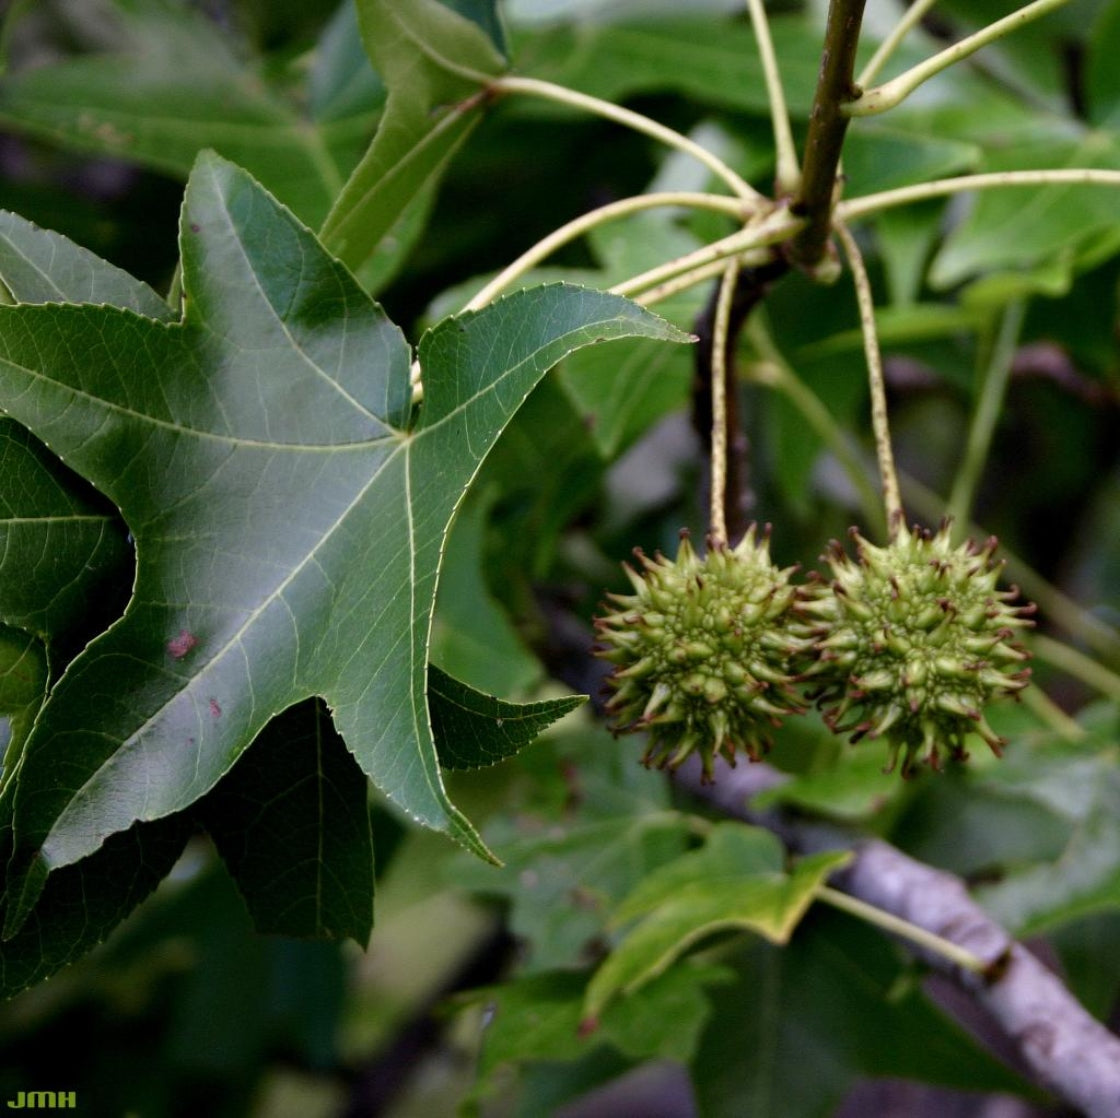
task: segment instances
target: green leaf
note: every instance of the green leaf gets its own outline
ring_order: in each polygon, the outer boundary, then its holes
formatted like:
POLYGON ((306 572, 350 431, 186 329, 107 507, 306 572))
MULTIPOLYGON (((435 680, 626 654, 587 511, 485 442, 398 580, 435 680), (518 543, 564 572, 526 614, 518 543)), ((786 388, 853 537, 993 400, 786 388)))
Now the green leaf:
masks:
POLYGON ((444 322, 420 342, 426 397, 417 426, 408 431, 410 351, 400 333, 304 228, 243 172, 215 156, 203 156, 188 186, 182 221, 185 309, 183 323, 162 323, 114 307, 0 307, 0 403, 117 503, 135 536, 138 566, 133 597, 122 619, 87 648, 58 683, 29 741, 16 804, 17 851, 8 931, 25 915, 48 873, 85 857, 116 831, 179 811, 211 788, 275 713, 315 694, 327 700, 337 728, 373 782, 414 819, 487 853, 443 789, 425 699, 427 644, 441 552, 449 521, 484 455, 545 370, 578 346, 629 334, 684 340, 674 328, 619 297, 562 287, 525 292, 472 316, 444 322), (66 738, 67 769, 60 777, 55 748, 66 738))
POLYGON ((631 998, 618 1000, 606 1009, 598 1028, 589 1034, 580 1031, 580 1012, 587 976, 579 971, 552 971, 520 977, 503 985, 472 992, 471 1004, 483 1001, 492 1007, 479 1062, 479 1083, 472 1097, 478 1099, 488 1096, 503 1065, 544 1061, 577 1060, 599 1045, 608 1045, 634 1062, 650 1059, 669 1060, 684 1064, 690 1061, 710 1012, 705 987, 728 981, 731 976, 726 968, 689 962, 648 983, 631 998))
POLYGON ((983 151, 978 145, 924 134, 917 134, 888 126, 874 125, 853 129, 846 139, 844 147, 844 161, 845 189, 849 196, 888 190, 907 185, 963 173, 974 168, 980 161, 983 151))
POLYGON ((123 46, 107 53, 81 55, 0 78, 0 118, 7 126, 82 150, 132 161, 185 178, 199 151, 210 146, 248 169, 310 224, 321 222, 331 205, 375 119, 376 103, 352 102, 347 113, 326 114, 318 123, 307 120, 296 101, 263 77, 260 62, 246 64, 236 38, 193 6, 159 0, 115 4, 123 46))
POLYGON ((1067 922, 1102 913, 1120 911, 1120 778, 1117 774, 1115 736, 1103 748, 1089 741, 1063 747, 1056 745, 1045 751, 1033 750, 1028 763, 1013 764, 1008 772, 992 772, 984 781, 1003 798, 1015 795, 1045 806, 1068 825, 1066 842, 1052 860, 1037 860, 1034 864, 1013 866, 999 882, 979 888, 978 899, 994 917, 1018 935, 1037 934, 1067 922))
POLYGON ((3 767, 0 773, 0 783, 6 783, 17 761, 36 714, 46 694, 48 681, 46 650, 41 642, 29 633, 0 624, 0 751, 3 757, 3 767), (5 731, 2 725, 2 719, 8 723, 5 731))
POLYGON ((715 1118, 830 1118, 858 1078, 871 1076, 917 1079, 963 1090, 1024 1093, 1027 1089, 1021 1080, 980 1047, 958 1025, 930 1004, 917 983, 906 980, 905 964, 880 933, 846 917, 815 911, 789 943, 781 948, 760 940, 748 941, 732 963, 738 973, 738 982, 711 990, 713 1010, 690 1071, 700 1113, 715 1118))
POLYGON ((338 197, 320 232, 326 246, 353 269, 359 267, 430 182, 437 177, 480 119, 484 101, 479 95, 488 81, 505 69, 505 62, 485 33, 475 24, 433 0, 358 0, 359 21, 366 48, 389 90, 385 110, 373 142, 338 197))
MULTIPOLYGON (((513 56, 531 65, 531 74, 615 102, 643 93, 673 91, 707 104, 767 115, 769 111, 765 80, 755 37, 747 22, 693 16, 595 24, 560 24, 541 31, 518 31, 513 56)), ((783 84, 792 113, 808 116, 819 66, 820 34, 804 17, 779 15, 770 20, 775 49, 780 60, 783 84)))
POLYGON ((781 805, 792 806, 805 812, 847 822, 855 822, 875 816, 904 799, 907 793, 907 786, 883 773, 883 756, 874 749, 854 748, 844 745, 835 762, 826 768, 793 775, 789 780, 759 794, 752 802, 761 809, 781 805))
POLYGON ((63 465, 23 428, 11 419, 0 417, 0 622, 27 630, 49 641, 76 628, 93 612, 107 581, 128 568, 129 550, 120 520, 89 485, 63 465))
MULTIPOLYGON (((1106 241, 1110 254, 1118 249, 1115 235, 1116 187, 1055 185, 1035 188, 1016 187, 982 192, 966 217, 947 238, 930 268, 930 281, 936 288, 948 288, 979 274, 999 269, 1016 273, 1070 253, 1084 256, 1087 264, 1099 261, 1100 241, 1106 241)), ((1113 135, 1097 131, 1075 141, 1052 139, 1028 140, 1003 150, 989 151, 980 171, 992 172, 1043 167, 1071 167, 1120 168, 1120 149, 1113 135)))
POLYGON ((0 211, 0 279, 14 302, 33 304, 64 302, 112 305, 133 310, 148 317, 169 320, 175 315, 172 309, 147 285, 56 233, 41 229, 16 214, 0 211))
POLYGON ((1120 2, 1109 0, 1098 12, 1087 40, 1087 57, 1085 65, 1085 93, 1091 122, 1096 126, 1103 128, 1120 126, 1120 76, 1116 64, 1117 52, 1120 48, 1120 2))
POLYGON ((509 896, 514 904, 510 916, 511 930, 528 943, 526 965, 536 971, 575 965, 585 959, 588 945, 600 941, 613 905, 652 870, 680 853, 690 834, 689 820, 676 812, 644 810, 632 802, 614 812, 614 817, 600 821, 556 822, 527 835, 508 828, 490 830, 487 837, 501 848, 505 864, 500 870, 472 863, 457 868, 455 883, 484 894, 509 896))
POLYGON ((484 539, 497 490, 476 484, 458 511, 445 547, 429 652, 431 662, 439 664, 443 671, 480 691, 504 695, 522 695, 543 682, 543 666, 525 645, 507 613, 492 596, 484 572, 484 539))
POLYGON ((587 696, 567 696, 525 704, 507 702, 476 690, 449 675, 433 664, 428 667, 428 698, 433 732, 441 766, 446 769, 472 769, 493 765, 514 755, 558 719, 584 703, 587 696))
POLYGON ((686 854, 651 873, 616 909, 612 921, 619 923, 637 918, 639 922, 614 949, 590 981, 584 1005, 585 1020, 596 1020, 610 1000, 619 993, 629 994, 669 968, 693 944, 714 932, 732 929, 753 931, 777 943, 786 943, 829 874, 851 856, 841 851, 803 858, 788 875, 782 871, 784 852, 779 840, 769 832, 735 823, 716 824, 702 850, 686 854))
MULTIPOLYGON (((351 938, 365 947, 373 926, 374 852, 367 798, 367 779, 331 724, 321 702, 303 702, 274 718, 198 807, 200 820, 214 841, 247 904, 258 932, 300 937, 351 938)), ((223 714, 216 706, 211 713, 218 718, 223 714)))
POLYGON ((81 862, 66 867, 50 877, 36 907, 16 934, 0 944, 0 998, 6 998, 40 981, 82 955, 104 939, 166 877, 182 851, 192 826, 183 816, 174 816, 148 824, 142 824, 111 836, 97 852, 81 862))

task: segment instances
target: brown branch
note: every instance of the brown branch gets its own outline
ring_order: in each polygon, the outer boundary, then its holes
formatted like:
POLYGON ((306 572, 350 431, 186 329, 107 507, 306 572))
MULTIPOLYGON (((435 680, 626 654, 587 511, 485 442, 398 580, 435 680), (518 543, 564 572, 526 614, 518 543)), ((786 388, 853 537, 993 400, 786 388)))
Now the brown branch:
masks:
POLYGON ((808 129, 800 189, 790 211, 807 219, 807 223, 791 241, 788 249, 791 262, 810 272, 819 266, 827 255, 838 166, 849 118, 841 112, 841 105, 859 96, 859 89, 854 83, 854 65, 865 0, 831 0, 829 9, 822 60, 808 129))
POLYGON ((792 818, 784 813, 753 813, 747 805, 748 798, 786 778, 763 764, 724 770, 715 784, 700 786, 699 771, 679 774, 692 791, 728 814, 772 829, 798 854, 851 847, 856 855, 850 864, 835 875, 830 884, 863 901, 963 947, 989 964, 986 978, 959 968, 940 955, 914 950, 932 968, 944 974, 981 1006, 1011 1043, 1017 1055, 1041 1084, 1090 1118, 1116 1118, 1120 1113, 1120 1039, 1090 1015, 1056 976, 974 903, 960 879, 914 860, 880 839, 860 839, 836 828, 792 818))

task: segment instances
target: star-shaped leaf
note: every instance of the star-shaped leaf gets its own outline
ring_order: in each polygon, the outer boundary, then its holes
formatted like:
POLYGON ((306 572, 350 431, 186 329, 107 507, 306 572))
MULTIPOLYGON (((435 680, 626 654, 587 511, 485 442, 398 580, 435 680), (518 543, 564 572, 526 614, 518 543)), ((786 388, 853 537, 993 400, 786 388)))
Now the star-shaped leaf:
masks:
POLYGON ((486 848, 444 792, 425 699, 427 647, 442 546, 452 515, 480 462, 533 386, 553 363, 583 344, 630 335, 684 340, 679 331, 621 298, 561 285, 519 293, 477 314, 446 320, 423 338, 418 353, 426 391, 417 421, 412 418, 409 347, 400 332, 313 236, 245 173, 212 154, 201 157, 186 191, 181 230, 185 308, 182 322, 167 323, 119 307, 56 305, 0 307, 0 405, 118 505, 136 540, 137 573, 125 615, 72 662, 43 707, 25 749, 14 806, 15 851, 9 865, 7 931, 18 929, 50 873, 90 855, 116 832, 178 812, 211 789, 273 716, 307 697, 322 696, 348 748, 380 789, 419 822, 447 833, 485 857, 486 848))

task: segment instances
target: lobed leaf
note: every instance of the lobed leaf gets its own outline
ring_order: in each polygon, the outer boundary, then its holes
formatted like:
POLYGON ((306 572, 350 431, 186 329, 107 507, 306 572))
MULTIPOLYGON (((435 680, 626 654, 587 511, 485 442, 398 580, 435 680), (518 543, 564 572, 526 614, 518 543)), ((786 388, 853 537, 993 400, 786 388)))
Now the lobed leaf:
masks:
POLYGON ((779 840, 769 832, 735 823, 716 824, 703 848, 656 869, 618 906, 612 918, 617 922, 638 918, 640 922, 618 944, 589 982, 584 1005, 585 1020, 596 1020, 614 995, 632 992, 667 969, 697 941, 715 932, 732 929, 753 931, 776 943, 785 943, 830 873, 851 856, 840 851, 803 858, 788 874, 782 870, 783 854, 779 840))
POLYGON ((486 856, 481 840, 444 792, 425 699, 427 647, 440 558, 448 524, 480 462, 535 383, 553 363, 580 346, 628 334, 684 340, 677 330, 620 298, 563 286, 524 292, 475 315, 444 322, 420 342, 426 394, 419 421, 410 429, 409 348, 402 336, 315 238, 246 174, 215 155, 202 156, 187 188, 182 227, 184 321, 168 324, 120 308, 60 305, 0 308, 0 403, 117 503, 136 540, 137 572, 133 596, 123 617, 73 661, 46 704, 27 746, 15 806, 16 852, 9 870, 8 934, 20 926, 49 874, 94 852, 113 833, 181 811, 213 787, 273 716, 308 697, 321 696, 364 772, 408 814, 486 856), (65 740, 66 767, 56 760, 65 740))

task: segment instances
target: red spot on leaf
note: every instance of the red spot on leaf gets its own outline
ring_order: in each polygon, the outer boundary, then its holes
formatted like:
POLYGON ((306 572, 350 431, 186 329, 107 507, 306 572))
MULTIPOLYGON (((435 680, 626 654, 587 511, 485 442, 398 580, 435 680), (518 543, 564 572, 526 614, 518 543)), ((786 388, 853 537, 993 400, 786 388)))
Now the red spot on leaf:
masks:
POLYGON ((216 719, 221 717, 222 710, 217 700, 212 697, 209 701, 209 709, 212 716, 216 719))
POLYGON ((184 629, 179 632, 178 636, 169 641, 166 647, 169 654, 176 660, 182 660, 198 643, 198 638, 188 630, 184 629))
POLYGON ((599 1021, 597 1017, 587 1017, 580 1022, 577 1030, 579 1038, 586 1038, 595 1033, 599 1027, 599 1021))

